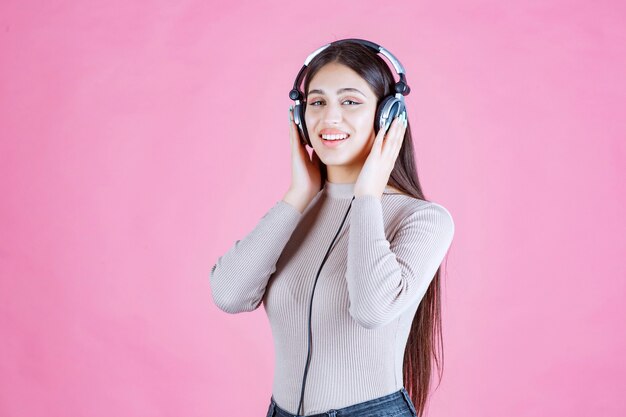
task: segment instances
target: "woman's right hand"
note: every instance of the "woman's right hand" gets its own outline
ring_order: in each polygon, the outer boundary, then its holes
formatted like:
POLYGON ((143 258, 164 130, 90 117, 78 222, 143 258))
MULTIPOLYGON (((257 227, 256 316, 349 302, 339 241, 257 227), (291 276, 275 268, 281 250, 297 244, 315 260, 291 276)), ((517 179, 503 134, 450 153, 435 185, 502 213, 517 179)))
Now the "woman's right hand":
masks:
POLYGON ((289 109, 290 138, 292 161, 292 182, 284 200, 299 208, 301 212, 317 194, 321 189, 321 167, 322 163, 314 149, 310 158, 304 144, 301 143, 299 130, 293 118, 293 105, 289 109))

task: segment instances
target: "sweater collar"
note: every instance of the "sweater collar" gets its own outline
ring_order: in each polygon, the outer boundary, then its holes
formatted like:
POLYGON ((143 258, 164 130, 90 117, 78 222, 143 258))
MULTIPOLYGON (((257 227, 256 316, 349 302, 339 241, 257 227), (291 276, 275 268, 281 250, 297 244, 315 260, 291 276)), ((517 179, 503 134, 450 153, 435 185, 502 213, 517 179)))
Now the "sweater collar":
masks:
MULTIPOLYGON (((356 183, 334 183, 326 180, 324 187, 324 189, 328 196, 336 198, 352 198, 355 186, 356 183)), ((391 187, 387 185, 384 191, 386 193, 393 193, 394 191, 391 187)))

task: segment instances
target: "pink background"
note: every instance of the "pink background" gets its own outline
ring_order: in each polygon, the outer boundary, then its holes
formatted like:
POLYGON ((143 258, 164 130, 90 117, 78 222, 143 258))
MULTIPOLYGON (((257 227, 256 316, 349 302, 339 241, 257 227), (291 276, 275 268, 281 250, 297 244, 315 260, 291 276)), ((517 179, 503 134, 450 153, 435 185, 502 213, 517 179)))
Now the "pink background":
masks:
POLYGON ((271 393, 274 359, 271 331, 262 308, 248 314, 228 315, 211 303, 209 269, 234 241, 248 233, 289 186, 288 91, 307 54, 328 42, 347 37, 365 38, 385 46, 403 62, 412 91, 407 100, 421 179, 428 197, 450 209, 457 229, 444 272, 444 378, 431 399, 428 416, 625 416, 625 276, 624 165, 626 161, 626 6, 620 1, 416 2, 310 2, 90 1, 10 1, 0 2, 0 416, 265 416, 271 393))

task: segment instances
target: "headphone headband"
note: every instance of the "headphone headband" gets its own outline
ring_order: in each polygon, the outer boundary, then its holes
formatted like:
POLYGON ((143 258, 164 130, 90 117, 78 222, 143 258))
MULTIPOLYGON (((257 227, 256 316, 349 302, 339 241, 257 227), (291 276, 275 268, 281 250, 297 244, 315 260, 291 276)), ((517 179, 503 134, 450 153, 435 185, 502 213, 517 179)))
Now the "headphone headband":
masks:
POLYGON ((383 47, 373 42, 367 40, 355 38, 346 38, 329 43, 315 50, 306 58, 303 66, 298 73, 292 89, 289 93, 289 97, 298 104, 303 97, 303 93, 298 89, 301 83, 306 69, 313 58, 330 46, 349 41, 361 44, 369 48, 375 52, 384 55, 390 61, 394 68, 400 79, 395 85, 395 92, 407 96, 410 92, 410 88, 406 83, 405 71, 404 68, 397 58, 389 51, 383 47))

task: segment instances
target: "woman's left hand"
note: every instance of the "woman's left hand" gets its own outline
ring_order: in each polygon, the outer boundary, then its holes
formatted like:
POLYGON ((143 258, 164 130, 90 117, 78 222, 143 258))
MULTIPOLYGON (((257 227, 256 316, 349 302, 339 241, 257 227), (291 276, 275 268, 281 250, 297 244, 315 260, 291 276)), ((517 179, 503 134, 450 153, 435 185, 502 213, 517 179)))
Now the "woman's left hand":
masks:
POLYGON ((399 153, 407 126, 405 111, 400 116, 396 117, 391 124, 388 129, 380 129, 375 139, 370 153, 361 170, 354 189, 354 196, 357 197, 364 195, 373 195, 380 199, 385 189, 399 153))

